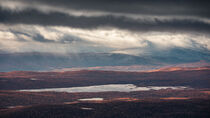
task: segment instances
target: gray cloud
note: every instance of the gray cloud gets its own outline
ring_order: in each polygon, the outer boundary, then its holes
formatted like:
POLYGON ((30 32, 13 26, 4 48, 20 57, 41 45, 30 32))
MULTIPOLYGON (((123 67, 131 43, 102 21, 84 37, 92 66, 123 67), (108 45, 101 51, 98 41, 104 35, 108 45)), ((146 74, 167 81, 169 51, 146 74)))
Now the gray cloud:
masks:
POLYGON ((12 0, 17 2, 18 1, 24 3, 29 3, 33 5, 40 5, 53 6, 65 8, 69 8, 79 10, 85 10, 102 11, 115 12, 128 13, 141 14, 170 15, 193 15, 205 17, 209 17, 210 12, 209 8, 210 4, 208 0, 157 0, 87 0, 89 1, 81 0, 12 0))
POLYGON ((85 29, 91 28, 89 29, 108 26, 114 27, 131 30, 142 31, 189 31, 206 32, 210 31, 210 23, 207 23, 202 21, 191 19, 178 19, 162 20, 157 18, 152 21, 148 19, 148 21, 144 19, 134 19, 123 16, 115 16, 111 15, 101 16, 94 16, 90 17, 82 16, 74 16, 68 15, 64 13, 55 12, 45 13, 32 9, 28 9, 23 11, 15 12, 9 10, 1 9, 0 10, 0 21, 1 23, 12 24, 35 24, 49 26, 68 26, 78 28, 87 28, 85 29))
POLYGON ((52 40, 45 39, 42 35, 38 34, 37 34, 31 38, 34 40, 40 42, 55 42, 52 40))
POLYGON ((157 32, 134 32, 126 30, 110 28, 101 28, 89 30, 89 29, 76 28, 56 26, 51 26, 29 25, 25 25, 21 24, 17 25, 11 25, 1 24, 0 33, 0 40, 1 48, 6 51, 17 52, 31 52, 35 51, 42 52, 49 52, 58 51, 59 53, 86 52, 102 52, 121 53, 135 55, 139 55, 153 52, 157 50, 161 51, 170 49, 171 48, 183 48, 201 50, 209 50, 210 48, 209 34, 197 33, 194 34, 185 32, 157 32))
MULTIPOLYGON (((142 64, 145 58, 151 61, 147 63, 156 62, 178 63, 199 61, 202 60, 209 61, 210 39, 209 30, 210 32, 210 3, 206 0, 121 0, 0 0, 0 53, 9 53, 12 55, 18 53, 27 53, 33 56, 27 61, 31 63, 31 59, 36 58, 32 52, 46 53, 61 54, 67 55, 70 53, 77 53, 82 57, 75 66, 89 66, 90 61, 95 67, 97 64, 106 65, 113 61, 117 63, 119 60, 124 62, 118 64, 142 64), (102 60, 95 64, 98 59, 102 60), (101 53, 106 53, 105 56, 101 53), (91 57, 87 55, 92 54, 91 57), (88 56, 87 62, 85 61, 88 56), (95 54, 100 56, 94 56, 95 54)), ((78 59, 63 63, 63 57, 54 61, 59 62, 55 67, 59 66, 60 63, 65 65, 67 63, 71 64, 77 62, 78 59)), ((0 65, 4 64, 3 61, 0 65)))
MULTIPOLYGON (((9 32, 16 36, 15 40, 20 41, 26 42, 31 41, 24 38, 23 37, 23 36, 26 37, 30 38, 31 40, 43 43, 57 43, 66 44, 64 43, 68 44, 77 42, 78 44, 78 42, 83 43, 89 43, 89 42, 80 38, 76 36, 74 36, 70 34, 65 34, 64 32, 64 36, 60 37, 59 38, 58 40, 54 40, 45 38, 42 34, 41 36, 41 33, 35 30, 34 30, 31 32, 27 31, 28 29, 29 28, 25 28, 25 31, 21 29, 21 31, 19 28, 19 31, 9 28, 5 30, 7 32, 9 32)), ((55 31, 53 31, 57 33, 59 32, 55 31)), ((32 29, 34 28, 32 27, 31 27, 32 29)), ((48 29, 49 31, 51 30, 49 29, 48 29)), ((0 30, 1 31, 2 31, 4 30, 0 30)))

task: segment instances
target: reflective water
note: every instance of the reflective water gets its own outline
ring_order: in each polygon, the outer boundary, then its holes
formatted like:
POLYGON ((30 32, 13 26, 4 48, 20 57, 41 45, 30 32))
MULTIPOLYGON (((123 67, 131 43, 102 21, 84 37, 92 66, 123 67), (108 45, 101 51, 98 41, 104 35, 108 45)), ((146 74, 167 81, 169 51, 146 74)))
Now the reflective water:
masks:
POLYGON ((18 90, 20 91, 37 92, 56 91, 54 92, 66 92, 70 93, 81 92, 106 92, 113 91, 120 92, 124 92, 141 91, 148 91, 153 90, 170 89, 185 89, 188 87, 180 86, 152 86, 142 87, 138 87, 132 84, 109 84, 107 85, 100 85, 92 86, 76 87, 60 88, 55 88, 39 89, 32 89, 18 90))

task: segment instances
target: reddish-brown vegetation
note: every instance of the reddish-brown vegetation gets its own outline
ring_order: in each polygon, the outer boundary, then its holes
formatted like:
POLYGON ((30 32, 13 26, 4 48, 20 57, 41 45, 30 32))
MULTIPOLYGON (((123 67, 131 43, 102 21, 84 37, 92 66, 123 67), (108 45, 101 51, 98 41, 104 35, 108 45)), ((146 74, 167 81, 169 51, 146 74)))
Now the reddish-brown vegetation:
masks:
POLYGON ((147 72, 125 72, 103 71, 86 71, 88 70, 80 71, 58 72, 16 72, 0 73, 0 89, 3 90, 30 89, 45 88, 56 88, 65 87, 88 86, 94 85, 111 84, 134 84, 140 86, 186 86, 196 88, 210 88, 210 69, 202 69, 200 70, 185 70, 169 71, 147 72))
POLYGON ((117 118, 115 117, 124 118, 142 118, 140 117, 149 118, 209 118, 210 116, 209 111, 210 113, 210 101, 205 99, 192 99, 188 100, 150 100, 136 101, 128 102, 122 101, 116 101, 101 103, 88 103, 66 104, 43 105, 41 105, 31 106, 19 108, 14 108, 3 110, 0 111, 0 118, 117 118))
POLYGON ((18 71, 14 72, 0 73, 0 118, 70 118, 68 117, 81 118, 87 117, 92 118, 113 118, 117 117, 124 118, 137 118, 141 117, 150 118, 163 118, 167 117, 174 118, 205 118, 209 117, 210 95, 209 93, 210 89, 210 72, 209 68, 195 69, 188 69, 172 68, 168 70, 161 70, 153 72, 124 72, 102 71, 89 71, 85 70, 81 71, 57 72, 32 72, 18 71), (125 92, 111 92, 81 93, 51 92, 29 92, 17 91, 17 89, 55 88, 98 85, 102 85, 105 84, 134 84, 138 86, 182 86, 193 87, 189 89, 179 90, 166 89, 145 91, 125 92), (77 99, 83 99, 85 98, 104 98, 103 101, 80 101, 77 99))
POLYGON ((48 104, 72 102, 79 100, 77 99, 90 98, 98 98, 96 97, 103 98, 108 101, 111 100, 124 100, 122 99, 123 97, 125 102, 126 101, 137 99, 155 99, 172 97, 185 98, 183 97, 192 98, 201 98, 210 99, 210 94, 206 94, 208 93, 201 91, 203 90, 166 90, 150 91, 122 92, 109 92, 89 93, 75 93, 55 92, 27 92, 11 91, 7 91, 3 90, 5 91, 0 91, 0 108, 4 108, 9 106, 26 105, 48 104))

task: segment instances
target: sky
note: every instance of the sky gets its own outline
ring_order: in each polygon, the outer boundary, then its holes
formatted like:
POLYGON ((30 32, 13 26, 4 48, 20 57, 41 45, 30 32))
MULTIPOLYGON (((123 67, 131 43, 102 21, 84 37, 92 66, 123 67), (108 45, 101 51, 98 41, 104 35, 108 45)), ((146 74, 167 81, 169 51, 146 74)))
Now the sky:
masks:
POLYGON ((173 50, 179 49, 189 53, 195 54, 195 56, 201 55, 204 53, 199 60, 210 60, 210 2, 207 0, 0 0, 0 53, 8 53, 12 54, 23 53, 32 53, 36 52, 41 53, 65 54, 74 53, 100 53, 123 54, 135 56, 156 55, 160 53, 161 56, 174 55, 173 50), (166 54, 161 52, 169 52, 166 54))

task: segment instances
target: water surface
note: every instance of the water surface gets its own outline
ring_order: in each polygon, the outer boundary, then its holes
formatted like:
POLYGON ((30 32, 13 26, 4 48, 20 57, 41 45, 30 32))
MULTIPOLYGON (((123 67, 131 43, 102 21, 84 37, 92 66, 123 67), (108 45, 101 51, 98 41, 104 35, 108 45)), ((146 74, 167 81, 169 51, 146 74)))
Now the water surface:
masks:
POLYGON ((18 90, 20 91, 37 92, 45 92, 49 91, 60 92, 66 92, 70 93, 83 92, 112 92, 110 91, 117 92, 124 92, 141 91, 147 91, 154 90, 169 89, 173 89, 180 90, 185 89, 188 87, 180 86, 155 86, 139 87, 135 86, 137 85, 129 84, 109 84, 107 85, 100 85, 92 86, 76 87, 60 88, 54 88, 38 89, 32 89, 18 90))

